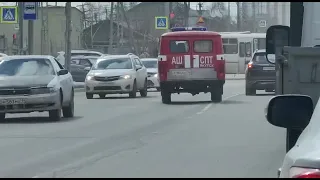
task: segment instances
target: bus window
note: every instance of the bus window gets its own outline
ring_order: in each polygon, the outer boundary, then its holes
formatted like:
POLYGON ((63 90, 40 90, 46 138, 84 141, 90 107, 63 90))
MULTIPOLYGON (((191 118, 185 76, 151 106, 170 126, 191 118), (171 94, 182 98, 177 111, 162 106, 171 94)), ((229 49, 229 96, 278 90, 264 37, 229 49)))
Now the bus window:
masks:
POLYGON ((246 42, 245 47, 246 53, 246 57, 251 57, 252 53, 251 42, 246 42))
POLYGON ((238 54, 238 40, 235 38, 223 38, 223 46, 224 54, 238 54))
POLYGON ((266 47, 266 39, 264 38, 254 38, 253 41, 253 49, 254 51, 260 49, 265 49, 266 47))
POLYGON ((245 43, 244 42, 240 42, 239 45, 240 46, 239 49, 239 57, 245 57, 246 51, 245 43))

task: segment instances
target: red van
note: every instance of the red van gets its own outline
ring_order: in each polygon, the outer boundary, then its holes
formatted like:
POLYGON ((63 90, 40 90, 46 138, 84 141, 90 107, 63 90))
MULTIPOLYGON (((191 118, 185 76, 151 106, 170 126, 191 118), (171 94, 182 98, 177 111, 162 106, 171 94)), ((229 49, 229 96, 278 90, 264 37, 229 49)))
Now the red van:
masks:
POLYGON ((163 103, 167 104, 171 103, 171 93, 191 93, 193 96, 202 92, 206 93, 211 92, 211 100, 214 102, 222 102, 223 87, 225 80, 225 63, 223 53, 223 48, 221 35, 219 33, 208 31, 203 27, 189 28, 181 27, 179 28, 173 28, 171 32, 166 33, 161 36, 160 43, 160 48, 158 58, 158 77, 159 75, 161 94, 163 103))

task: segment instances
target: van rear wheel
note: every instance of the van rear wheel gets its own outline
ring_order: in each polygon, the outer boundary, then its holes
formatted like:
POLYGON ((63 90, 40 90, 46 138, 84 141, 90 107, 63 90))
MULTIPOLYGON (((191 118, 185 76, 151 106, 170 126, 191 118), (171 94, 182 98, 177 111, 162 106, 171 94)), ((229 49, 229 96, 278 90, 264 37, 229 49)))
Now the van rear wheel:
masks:
POLYGON ((218 92, 211 92, 211 101, 217 103, 221 102, 222 100, 222 94, 218 92))
POLYGON ((171 102, 171 93, 166 91, 161 91, 162 101, 163 104, 170 104, 171 102))

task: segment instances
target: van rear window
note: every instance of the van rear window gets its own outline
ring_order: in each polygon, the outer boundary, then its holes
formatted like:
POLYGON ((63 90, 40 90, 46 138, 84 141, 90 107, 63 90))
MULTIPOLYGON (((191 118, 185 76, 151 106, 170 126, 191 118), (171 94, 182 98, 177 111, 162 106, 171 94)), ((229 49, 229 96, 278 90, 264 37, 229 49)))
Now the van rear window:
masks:
POLYGON ((213 44, 211 40, 197 40, 195 41, 194 42, 194 52, 201 53, 208 53, 212 52, 213 46, 213 44))
POLYGON ((174 40, 170 41, 170 46, 169 44, 170 50, 170 52, 173 53, 184 53, 189 52, 189 45, 188 41, 179 41, 174 40))

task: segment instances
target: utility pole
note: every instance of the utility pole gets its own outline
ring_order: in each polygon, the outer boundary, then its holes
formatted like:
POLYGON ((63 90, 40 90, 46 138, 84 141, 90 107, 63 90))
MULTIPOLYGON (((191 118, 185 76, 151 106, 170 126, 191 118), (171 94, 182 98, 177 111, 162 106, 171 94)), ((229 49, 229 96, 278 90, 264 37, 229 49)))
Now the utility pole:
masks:
POLYGON ((119 2, 117 2, 116 7, 116 13, 117 29, 117 39, 118 39, 116 43, 117 49, 116 47, 117 51, 117 54, 119 54, 120 40, 122 40, 120 36, 120 24, 119 26, 120 18, 120 6, 119 2))
POLYGON ((28 20, 28 54, 31 55, 33 54, 33 43, 34 37, 33 39, 34 31, 34 25, 33 20, 28 20))
POLYGON ((237 8, 237 31, 240 31, 241 26, 241 22, 239 21, 241 21, 240 14, 240 2, 236 2, 237 8))
POLYGON ((278 20, 279 22, 278 17, 278 9, 279 3, 278 2, 274 2, 274 12, 275 24, 279 24, 279 23, 278 20))
POLYGON ((231 11, 230 4, 232 3, 228 2, 228 27, 227 25, 228 30, 226 31, 230 31, 231 29, 231 11))
POLYGON ((41 2, 41 46, 40 48, 42 56, 43 54, 47 54, 48 38, 48 7, 48 2, 46 2, 46 11, 45 9, 44 2, 41 2))
POLYGON ((252 6, 253 10, 252 9, 253 15, 253 21, 252 32, 256 32, 256 24, 257 26, 256 17, 256 3, 254 2, 252 2, 252 6))
POLYGON ((66 42, 65 49, 66 47, 65 54, 66 56, 65 61, 65 65, 67 70, 70 71, 70 67, 71 51, 71 30, 72 32, 71 25, 71 2, 66 2, 65 12, 66 18, 66 32, 65 30, 66 38, 66 42))
POLYGON ((203 3, 199 2, 198 3, 199 8, 198 12, 201 17, 203 13, 202 14, 203 9, 202 11, 203 3))
POLYGON ((113 33, 114 35, 113 30, 113 16, 114 6, 114 2, 111 2, 110 18, 108 19, 110 19, 109 23, 110 21, 109 34, 109 42, 108 53, 111 54, 112 54, 113 48, 113 33))
POLYGON ((23 2, 18 2, 19 18, 19 54, 23 54, 24 43, 23 39, 24 41, 23 37, 24 39, 23 34, 23 22, 24 6, 23 2))
POLYGON ((189 16, 190 2, 184 2, 184 21, 185 27, 188 27, 189 16))
MULTIPOLYGON (((171 16, 170 15, 173 11, 173 3, 171 2, 167 2, 170 4, 168 6, 169 10, 169 14, 167 15, 171 16)), ((171 23, 171 18, 168 19, 169 26, 169 30, 171 27, 170 26, 172 22, 171 23)))

